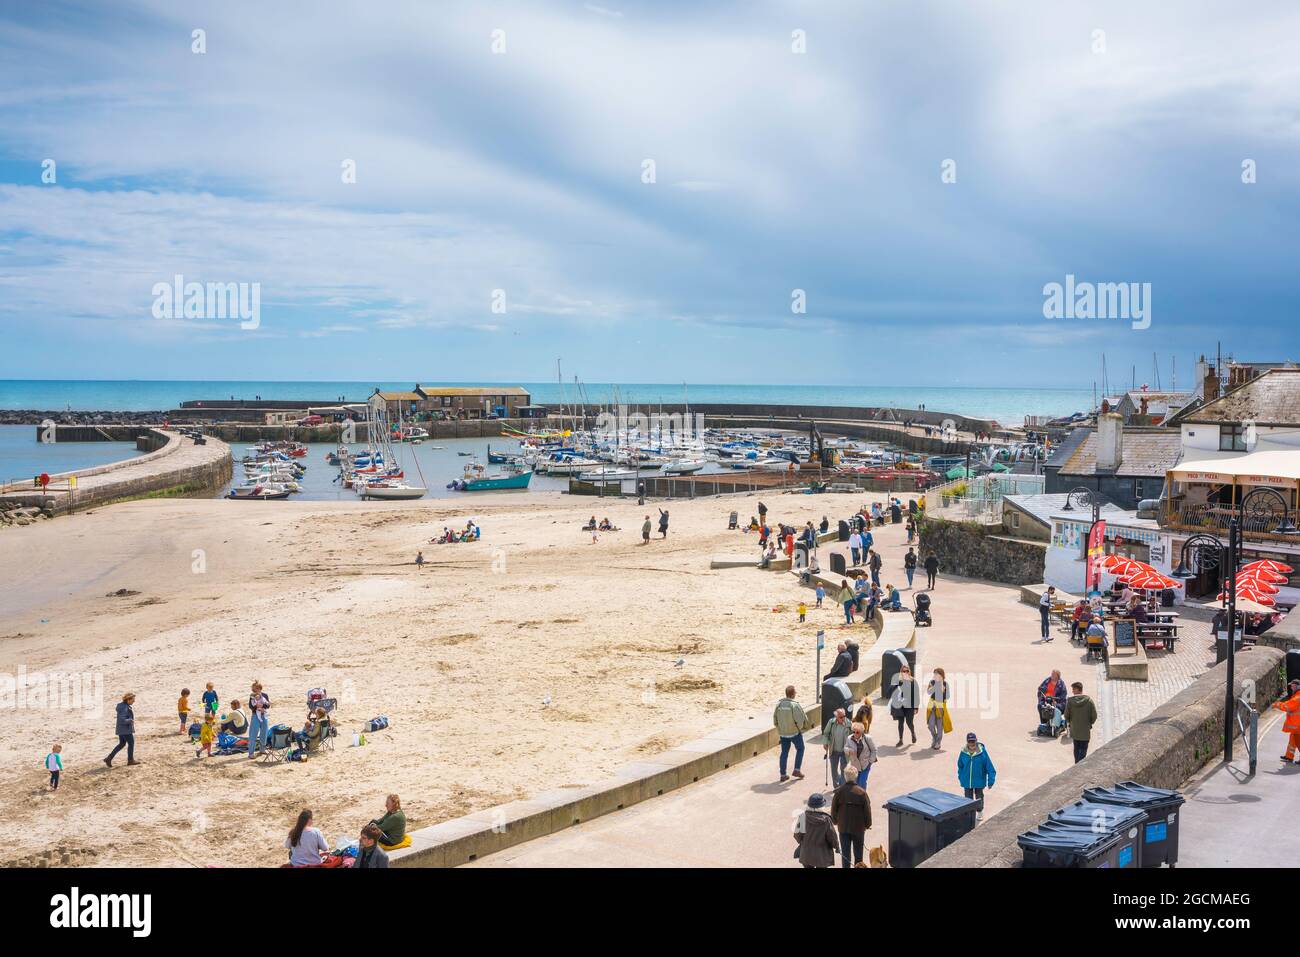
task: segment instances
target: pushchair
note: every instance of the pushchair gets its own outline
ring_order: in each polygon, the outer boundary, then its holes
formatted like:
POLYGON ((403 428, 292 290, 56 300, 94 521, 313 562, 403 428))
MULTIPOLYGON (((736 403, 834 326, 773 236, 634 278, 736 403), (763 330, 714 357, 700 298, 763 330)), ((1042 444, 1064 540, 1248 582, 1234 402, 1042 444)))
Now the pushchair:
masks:
POLYGON ((930 610, 931 600, 929 595, 925 593, 920 593, 915 596, 914 622, 918 626, 931 626, 933 622, 932 616, 930 610))

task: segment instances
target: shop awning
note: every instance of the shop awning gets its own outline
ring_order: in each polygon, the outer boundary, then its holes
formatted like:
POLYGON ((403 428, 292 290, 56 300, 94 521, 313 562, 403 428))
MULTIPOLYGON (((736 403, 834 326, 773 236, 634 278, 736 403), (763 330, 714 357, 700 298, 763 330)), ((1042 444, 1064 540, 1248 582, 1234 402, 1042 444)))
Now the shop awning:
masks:
POLYGON ((1257 452, 1226 458, 1185 462, 1174 467, 1168 474, 1174 481, 1242 485, 1260 485, 1293 488, 1300 487, 1300 450, 1257 452))

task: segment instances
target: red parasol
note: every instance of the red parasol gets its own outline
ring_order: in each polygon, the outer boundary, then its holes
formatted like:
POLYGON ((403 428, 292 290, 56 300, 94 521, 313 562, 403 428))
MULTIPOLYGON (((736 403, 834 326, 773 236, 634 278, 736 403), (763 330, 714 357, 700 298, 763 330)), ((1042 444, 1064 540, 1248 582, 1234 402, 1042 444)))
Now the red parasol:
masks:
POLYGON ((1157 590, 1181 587, 1181 582, 1160 573, 1153 568, 1142 563, 1134 563, 1143 567, 1119 577, 1134 588, 1145 590, 1157 590))
POLYGON ((1249 589, 1267 594, 1278 594, 1280 590, 1276 585, 1247 575, 1239 575, 1236 581, 1238 590, 1245 588, 1249 589))
POLYGON ((1270 572, 1290 574, 1295 570, 1292 567, 1284 563, 1273 560, 1264 559, 1254 561, 1242 567, 1242 571, 1250 571, 1256 569, 1262 569, 1270 572))
MULTIPOLYGON (((1270 606, 1275 605, 1275 599, 1269 595, 1249 587, 1238 587, 1236 591, 1236 597, 1239 599, 1245 599, 1261 605, 1270 606)), ((1226 592, 1221 592, 1217 597, 1218 600, 1225 601, 1228 597, 1226 592)))

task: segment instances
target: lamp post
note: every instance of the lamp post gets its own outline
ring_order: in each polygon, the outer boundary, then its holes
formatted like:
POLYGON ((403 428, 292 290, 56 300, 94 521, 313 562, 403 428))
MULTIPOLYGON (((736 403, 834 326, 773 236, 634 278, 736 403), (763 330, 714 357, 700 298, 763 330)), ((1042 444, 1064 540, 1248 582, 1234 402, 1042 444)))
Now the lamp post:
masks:
POLYGON ((1102 504, 1102 498, 1096 490, 1081 486, 1073 489, 1068 493, 1062 511, 1071 512, 1075 510, 1075 502, 1081 507, 1090 507, 1092 516, 1085 545, 1085 573, 1084 596, 1088 594, 1091 575, 1091 570, 1087 554, 1087 540, 1090 540, 1093 531, 1100 520, 1100 512, 1102 504))
POLYGON ((1224 724, 1224 762, 1232 761, 1233 727, 1235 715, 1235 638, 1237 577, 1242 561, 1242 528, 1249 523, 1254 531, 1263 531, 1264 516, 1272 517, 1276 512, 1265 503, 1271 499, 1280 505, 1281 517, 1272 533, 1280 535, 1295 535, 1298 529, 1290 520, 1289 506, 1285 497, 1275 489, 1259 486, 1242 496, 1229 523, 1227 545, 1215 536, 1201 533, 1187 539, 1181 549, 1178 567, 1172 573, 1174 577, 1186 580, 1195 577, 1186 560, 1191 553, 1198 557, 1198 567, 1219 571, 1223 576, 1228 624, 1224 724))

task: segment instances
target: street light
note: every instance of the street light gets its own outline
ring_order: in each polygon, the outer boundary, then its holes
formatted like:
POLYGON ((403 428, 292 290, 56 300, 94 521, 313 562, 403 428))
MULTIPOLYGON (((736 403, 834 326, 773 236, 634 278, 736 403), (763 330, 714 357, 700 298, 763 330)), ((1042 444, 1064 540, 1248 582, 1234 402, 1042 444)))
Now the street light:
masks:
POLYGON ((1255 531, 1262 531, 1266 520, 1270 523, 1274 512, 1265 502, 1271 499, 1281 506, 1281 518, 1272 534, 1293 535, 1298 532, 1291 519, 1287 499, 1275 489, 1259 486, 1244 494, 1237 505, 1229 522, 1228 541, 1226 545, 1215 536, 1203 533, 1194 535, 1185 541, 1180 552, 1179 563, 1172 576, 1186 580, 1195 577, 1187 562, 1189 554, 1196 554, 1198 567, 1220 571, 1225 579, 1226 605, 1228 624, 1224 727, 1224 762, 1232 761, 1232 731, 1235 715, 1235 639, 1237 574, 1242 562, 1242 528, 1248 521, 1256 526, 1255 531))
MULTIPOLYGON (((1067 493, 1062 512, 1071 512, 1075 510, 1075 504, 1076 500, 1081 507, 1091 507, 1092 517, 1087 538, 1090 542, 1093 531, 1100 520, 1100 512, 1103 500, 1099 492, 1083 486, 1079 486, 1067 493)), ((1087 546, 1085 542, 1085 573, 1084 596, 1088 594, 1091 575, 1091 571, 1086 552, 1087 546)))

